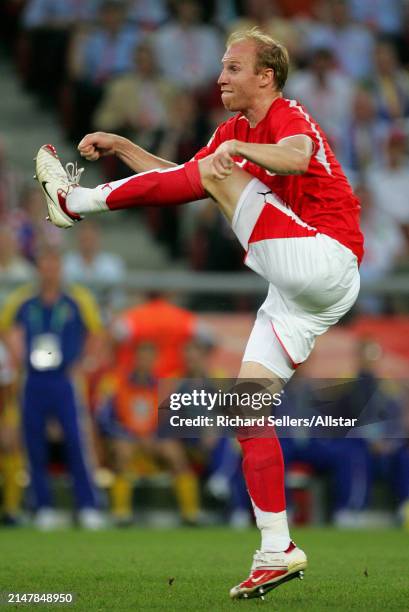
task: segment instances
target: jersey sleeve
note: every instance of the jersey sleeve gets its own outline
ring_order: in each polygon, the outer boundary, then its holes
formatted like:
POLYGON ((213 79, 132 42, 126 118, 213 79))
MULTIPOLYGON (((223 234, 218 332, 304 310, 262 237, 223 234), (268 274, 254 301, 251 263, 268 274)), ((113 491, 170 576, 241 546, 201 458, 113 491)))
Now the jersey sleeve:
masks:
POLYGON ((86 329, 91 333, 96 333, 102 330, 102 324, 98 304, 90 291, 84 287, 77 285, 71 287, 70 293, 78 306, 83 323, 86 329))
POLYGON ((5 301, 0 311, 0 332, 4 332, 10 329, 15 324, 21 322, 20 317, 23 304, 33 295, 34 291, 33 287, 31 285, 27 285, 12 292, 5 301))
POLYGON ((215 152, 215 151, 221 143, 220 132, 220 127, 218 127, 213 134, 210 139, 206 146, 205 146, 198 151, 193 158, 194 160, 198 160, 202 159, 215 152))
POLYGON ((313 130, 311 121, 309 121, 309 116, 303 112, 301 107, 297 108, 285 109, 285 112, 282 112, 277 123, 274 127, 274 138, 276 143, 285 138, 298 135, 304 135, 308 136, 312 139, 313 143, 315 135, 313 130))

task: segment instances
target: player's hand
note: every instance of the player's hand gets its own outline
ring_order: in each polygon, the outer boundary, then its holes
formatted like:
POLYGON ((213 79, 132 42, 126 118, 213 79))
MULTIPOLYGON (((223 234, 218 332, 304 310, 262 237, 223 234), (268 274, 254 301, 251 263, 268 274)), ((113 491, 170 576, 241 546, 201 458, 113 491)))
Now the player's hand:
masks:
POLYGON ((115 147, 118 137, 117 135, 103 132, 96 132, 94 133, 88 134, 79 142, 78 149, 80 155, 89 161, 96 161, 102 157, 115 154, 115 147))
POLYGON ((212 175, 214 179, 222 180, 231 174, 234 162, 233 156, 237 155, 237 140, 230 140, 224 142, 218 147, 213 155, 212 154, 211 165, 212 175))

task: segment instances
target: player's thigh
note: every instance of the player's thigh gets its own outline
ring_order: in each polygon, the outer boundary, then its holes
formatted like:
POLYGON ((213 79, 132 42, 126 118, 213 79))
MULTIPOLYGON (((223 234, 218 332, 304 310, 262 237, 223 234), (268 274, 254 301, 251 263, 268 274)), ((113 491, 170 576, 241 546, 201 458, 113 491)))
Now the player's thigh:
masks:
POLYGON ((304 222, 290 209, 284 205, 280 198, 265 184, 253 176, 241 191, 234 210, 234 214, 231 220, 232 229, 246 251, 256 242, 289 237, 308 237, 317 235, 317 230, 304 222))
POLYGON ((273 324, 269 317, 261 310, 259 310, 245 349, 238 379, 256 379, 268 381, 272 381, 270 386, 274 387, 274 392, 278 392, 291 377, 294 373, 295 369, 294 365, 289 356, 281 344, 275 332, 273 324))
POLYGON ((201 175, 203 186, 210 195, 215 199, 218 206, 227 219, 231 223, 235 213, 238 204, 249 183, 253 180, 253 176, 234 164, 231 175, 222 180, 212 178, 209 171, 210 167, 210 160, 211 156, 209 156, 199 161, 199 168, 201 175))
POLYGON ((322 234, 303 238, 294 237, 271 239, 254 243, 249 246, 246 264, 261 274, 272 285, 278 289, 283 297, 302 307, 305 311, 313 313, 322 311, 332 306, 347 296, 349 292, 354 293, 356 299, 359 288, 359 275, 356 257, 351 251, 333 239, 322 234))
POLYGON ((358 274, 357 260, 352 252, 335 240, 321 233, 315 228, 305 223, 259 180, 254 178, 246 187, 239 200, 232 221, 232 229, 247 252, 245 264, 290 298, 302 302, 304 307, 315 311, 327 307, 341 299, 351 286, 356 286, 358 274))
MULTIPOLYGON (((268 327, 273 330, 290 361, 294 369, 308 358, 314 346, 316 339, 339 321, 353 306, 359 291, 359 275, 356 269, 352 271, 351 279, 343 285, 341 279, 333 292, 335 297, 331 296, 325 286, 321 289, 317 287, 315 292, 308 288, 294 297, 290 296, 284 291, 278 288, 274 284, 270 284, 268 294, 257 315, 257 323, 263 322, 267 334, 268 327)), ((348 276, 350 271, 346 270, 344 275, 348 276)), ((264 337, 259 333, 262 342, 264 337)), ((332 282, 330 277, 327 282, 332 282)))

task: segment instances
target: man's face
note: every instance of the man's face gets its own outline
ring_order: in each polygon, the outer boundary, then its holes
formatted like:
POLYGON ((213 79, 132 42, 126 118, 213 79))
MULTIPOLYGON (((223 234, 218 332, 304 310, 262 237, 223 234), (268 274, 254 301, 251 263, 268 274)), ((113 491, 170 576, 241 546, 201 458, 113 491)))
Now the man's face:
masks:
POLYGON ((38 273, 40 281, 43 287, 56 286, 60 285, 61 281, 61 277, 62 269, 61 262, 61 258, 52 253, 45 253, 40 256, 37 262, 38 273))
POLYGON ((84 225, 78 235, 78 239, 79 251, 86 256, 87 255, 93 255, 97 253, 99 249, 99 237, 97 229, 90 225, 84 225))
POLYGON ((260 93, 260 87, 262 84, 262 75, 255 73, 256 51, 255 43, 251 41, 242 41, 233 44, 227 49, 222 59, 223 68, 218 80, 218 84, 221 89, 221 95, 222 101, 226 109, 233 112, 244 111, 252 106, 260 93))

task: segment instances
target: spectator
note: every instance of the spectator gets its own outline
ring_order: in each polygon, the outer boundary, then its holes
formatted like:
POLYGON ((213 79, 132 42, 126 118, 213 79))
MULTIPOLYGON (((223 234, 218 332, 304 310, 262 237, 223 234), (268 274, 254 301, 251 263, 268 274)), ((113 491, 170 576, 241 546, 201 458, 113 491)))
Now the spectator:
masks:
POLYGON ((405 70, 400 66, 397 53, 395 46, 388 41, 383 40, 377 43, 374 56, 375 60, 375 69, 369 80, 373 88, 373 95, 375 100, 378 117, 392 122, 409 116, 409 76, 405 70))
POLYGON ((323 48, 328 48, 333 51, 339 66, 345 73, 355 79, 365 79, 373 69, 373 61, 374 37, 368 29, 352 21, 347 0, 326 0, 324 5, 329 14, 328 22, 311 22, 306 35, 306 47, 312 49, 323 48))
POLYGON ((24 258, 19 255, 15 235, 11 228, 4 225, 0 227, 0 283, 2 287, 0 294, 0 300, 2 300, 10 289, 9 284, 18 285, 32 280, 34 275, 34 271, 32 267, 24 258))
POLYGON ((231 22, 237 18, 238 12, 238 4, 237 0, 215 0, 214 5, 214 13, 213 20, 224 32, 230 26, 231 22))
POLYGON ((317 7, 320 3, 320 0, 277 0, 283 15, 288 18, 296 18, 298 17, 303 19, 308 18, 316 17, 317 7))
MULTIPOLYGON (((178 96, 173 99, 169 111, 169 122, 168 129, 163 133, 156 152, 158 156, 168 159, 174 159, 178 163, 183 163, 188 159, 192 158, 200 147, 200 143, 208 138, 209 132, 207 120, 200 111, 200 107, 195 97, 189 92, 180 92, 178 96)), ((154 237, 161 243, 165 245, 170 256, 175 260, 183 254, 183 248, 181 226, 183 219, 187 212, 179 207, 170 207, 164 208, 152 207, 145 210, 148 224, 154 237)))
POLYGON ((22 20, 23 26, 28 29, 40 27, 59 28, 68 28, 74 25, 79 21, 84 21, 89 19, 95 15, 95 10, 97 2, 93 0, 86 2, 79 2, 75 0, 27 0, 22 20))
POLYGON ((0 218, 3 218, 8 215, 11 211, 15 211, 18 206, 18 202, 23 182, 22 177, 18 171, 11 166, 7 158, 6 147, 0 135, 0 218))
POLYGON ((115 308, 123 307, 124 297, 123 292, 120 287, 125 278, 125 265, 123 259, 118 255, 101 250, 100 239, 100 231, 97 224, 88 221, 80 227, 77 235, 78 241, 78 249, 67 254, 64 258, 64 272, 66 279, 70 282, 78 282, 85 285, 95 283, 106 283, 106 287, 96 287, 96 291, 99 296, 101 302, 115 308))
POLYGON ((52 419, 58 421, 63 431, 69 467, 73 480, 79 522, 84 528, 97 529, 103 526, 103 521, 98 509, 98 502, 92 475, 89 470, 89 445, 82 434, 80 422, 84 415, 83 410, 74 391, 74 372, 87 347, 92 346, 92 335, 99 332, 100 324, 97 306, 89 293, 79 286, 66 289, 62 287, 61 260, 57 251, 48 249, 41 252, 38 258, 38 285, 26 285, 10 295, 2 310, 0 318, 0 331, 4 333, 9 348, 13 349, 12 356, 20 366, 24 366, 26 371, 25 383, 22 395, 21 420, 25 446, 30 469, 32 491, 34 496, 35 524, 42 529, 51 529, 58 526, 58 515, 54 509, 47 476, 47 449, 46 426, 52 419))
POLYGON ((9 215, 10 223, 16 233, 20 253, 30 262, 35 262, 37 252, 42 246, 47 245, 57 247, 61 246, 63 238, 62 233, 50 223, 44 223, 44 203, 41 191, 39 187, 30 185, 25 188, 20 199, 20 208, 9 215))
POLYGON ((360 483, 367 491, 367 505, 371 500, 371 495, 373 491, 374 483, 378 480, 382 480, 390 491, 391 496, 394 501, 394 507, 396 515, 396 522, 402 525, 407 532, 409 529, 409 448, 404 435, 409 433, 407 430, 398 439, 380 439, 369 441, 369 464, 365 482, 360 483))
POLYGON ((87 32, 76 48, 75 44, 72 53, 71 73, 76 79, 98 85, 103 83, 114 76, 132 69, 133 52, 138 39, 137 29, 126 22, 126 12, 124 3, 116 0, 104 0, 100 8, 98 27, 87 32))
POLYGON ((312 115, 319 123, 328 136, 331 146, 338 152, 346 123, 351 113, 353 90, 353 82, 351 78, 337 70, 331 49, 315 49, 308 69, 299 71, 290 76, 286 90, 286 95, 293 97, 305 105, 310 110, 312 115))
POLYGON ((388 123, 377 117, 375 102, 369 88, 360 86, 355 89, 353 100, 352 112, 347 118, 347 126, 343 125, 338 153, 345 169, 354 183, 371 165, 381 166, 384 162, 385 146, 389 128, 388 123))
MULTIPOLYGON (((334 431, 331 438, 325 436, 329 433, 317 432, 313 438, 308 435, 308 431, 292 427, 282 427, 279 434, 285 463, 288 468, 300 463, 309 471, 329 477, 331 485, 331 513, 333 521, 339 526, 349 526, 349 518, 356 510, 360 510, 365 499, 359 488, 360 471, 366 464, 366 448, 363 440, 337 437, 339 432, 334 431)), ((359 410, 356 405, 353 413, 345 412, 335 406, 339 400, 341 385, 331 391, 331 383, 325 390, 320 381, 298 378, 288 387, 282 404, 276 411, 276 416, 287 415, 298 418, 310 418, 314 415, 335 414, 347 417, 356 417, 359 410)), ((294 501, 289 489, 287 495, 291 507, 294 501)))
POLYGON ((154 42, 155 50, 160 68, 165 77, 180 86, 195 89, 204 88, 215 79, 220 71, 220 59, 223 47, 221 38, 218 32, 214 27, 201 23, 201 4, 196 0, 180 0, 173 3, 174 15, 173 19, 156 32, 154 42))
POLYGON ((375 203, 376 207, 382 210, 394 221, 403 226, 409 226, 409 159, 407 153, 407 141, 405 133, 398 128, 392 128, 388 137, 386 149, 386 159, 384 167, 371 167, 368 171, 367 176, 368 186, 371 190, 375 199, 375 203))
POLYGON ((407 407, 405 394, 396 385, 392 386, 386 381, 380 380, 377 375, 377 362, 382 355, 382 350, 372 339, 366 338, 357 344, 358 367, 355 381, 346 387, 346 391, 340 399, 341 414, 360 414, 361 422, 366 423, 353 433, 361 438, 346 440, 345 457, 349 454, 348 446, 358 442, 364 445, 365 453, 365 460, 361 462, 355 474, 355 498, 360 499, 360 503, 356 505, 350 526, 355 527, 362 527, 367 520, 366 511, 369 506, 375 480, 383 480, 391 491, 398 520, 406 520, 409 502, 409 449, 407 443, 407 407))
MULTIPOLYGON (((360 270, 362 281, 373 282, 381 281, 393 270, 399 258, 405 254, 406 244, 402 230, 394 218, 383 210, 375 205, 375 194, 364 184, 359 184, 355 191, 361 203, 361 225, 365 238, 365 255, 360 270)), ((360 296, 358 303, 361 310, 371 313, 381 313, 384 309, 384 301, 376 296, 360 296)))
MULTIPOLYGON (((367 463, 367 454, 364 440, 333 439, 293 437, 280 438, 285 464, 291 469, 292 465, 301 463, 318 475, 329 477, 331 484, 331 518, 337 527, 353 527, 357 515, 363 508, 365 501, 365 494, 360 488, 361 482, 359 476, 366 467, 367 463)), ((291 491, 287 490, 286 494, 291 508, 293 504, 291 491)), ((306 413, 300 413, 303 417, 306 413)))
POLYGON ((349 5, 352 17, 356 21, 363 25, 367 26, 370 30, 396 37, 400 33, 403 14, 403 2, 399 0, 349 0, 349 5))
POLYGON ((126 23, 126 5, 122 2, 114 0, 104 0, 99 10, 99 23, 97 28, 89 30, 80 27, 71 42, 68 61, 68 72, 72 83, 73 99, 72 137, 79 139, 90 129, 92 116, 101 98, 104 86, 111 78, 130 71, 132 67, 135 47, 138 41, 139 34, 136 26, 126 23))
POLYGON ((5 344, 0 340, 0 471, 2 478, 2 512, 0 520, 3 525, 10 526, 18 526, 22 520, 20 515, 23 487, 22 471, 24 462, 22 455, 21 442, 19 432, 19 424, 17 402, 17 371, 11 362, 10 354, 5 344))
POLYGON ((308 438, 302 430, 297 437, 297 429, 288 432, 288 436, 281 439, 285 463, 303 462, 319 473, 326 472, 331 476, 334 503, 333 520, 338 527, 360 528, 368 525, 372 518, 367 512, 371 492, 375 477, 381 477, 391 484, 393 491, 400 503, 399 509, 404 510, 409 497, 409 454, 406 442, 398 438, 405 436, 407 432, 402 429, 402 424, 399 394, 391 392, 389 386, 376 378, 376 363, 382 353, 379 346, 370 339, 361 339, 356 346, 356 359, 352 362, 356 373, 352 379, 331 389, 331 384, 324 390, 321 380, 318 385, 299 378, 287 391, 284 405, 286 414, 307 418, 313 414, 329 414, 358 419, 358 423, 341 437, 334 430, 332 439, 322 437, 308 438), (374 455, 379 451, 383 458, 379 463, 374 455))
POLYGON ((300 38, 298 29, 294 21, 283 17, 280 8, 280 2, 272 0, 244 0, 243 5, 243 17, 229 24, 228 29, 228 33, 241 30, 245 30, 257 26, 268 35, 282 43, 288 49, 292 62, 296 62, 298 58, 300 50, 300 38))
POLYGON ((172 99, 169 109, 169 124, 158 149, 160 155, 173 155, 176 162, 181 163, 192 157, 197 150, 198 145, 205 138, 209 136, 209 127, 205 118, 194 95, 189 92, 179 92, 177 96, 172 99))
POLYGON ((95 113, 93 121, 96 129, 107 131, 113 131, 138 142, 140 146, 156 152, 167 127, 173 127, 169 115, 171 106, 177 95, 177 90, 173 84, 160 75, 155 60, 151 44, 146 41, 138 46, 135 53, 134 67, 133 71, 120 76, 108 83, 101 101, 95 113))
POLYGON ((64 79, 68 46, 72 27, 78 22, 89 21, 95 14, 96 1, 80 2, 73 0, 29 0, 24 11, 22 21, 23 27, 26 31, 24 58, 19 58, 26 66, 25 80, 29 87, 41 94, 43 102, 52 104, 64 79))
POLYGON ((155 460, 161 460, 172 473, 175 491, 182 519, 186 524, 195 524, 198 518, 199 508, 199 494, 197 478, 190 466, 182 440, 160 438, 156 436, 157 423, 158 381, 153 373, 156 356, 156 346, 148 341, 141 341, 137 348, 133 366, 129 373, 117 376, 113 383, 111 393, 98 412, 98 420, 103 431, 110 441, 113 453, 115 476, 111 492, 114 518, 118 524, 129 524, 132 520, 132 465, 135 453, 138 449, 143 455, 155 460))
POLYGON ((129 9, 128 18, 136 23, 141 30, 148 32, 155 30, 160 26, 166 22, 169 16, 168 3, 164 0, 151 0, 147 2, 144 0, 131 0, 129 3, 129 9))
POLYGON ((116 361, 119 369, 128 372, 135 364, 135 349, 140 341, 149 341, 157 347, 157 354, 154 366, 154 376, 159 377, 175 377, 184 371, 184 348, 187 342, 193 338, 208 339, 212 335, 197 315, 172 303, 164 294, 154 294, 147 302, 124 311, 114 322, 112 328, 112 334, 118 346, 118 352, 116 361))

